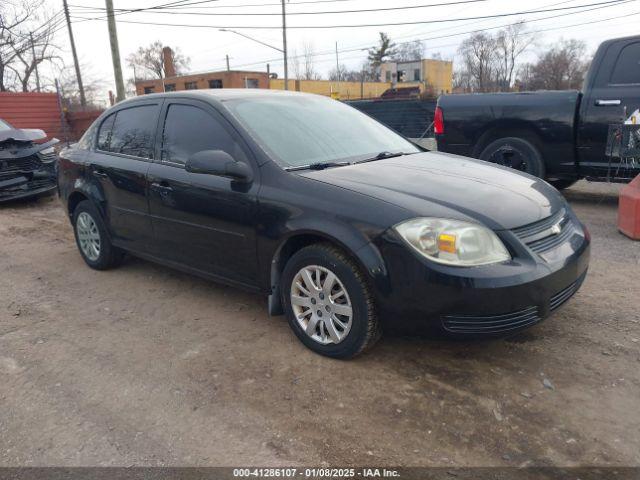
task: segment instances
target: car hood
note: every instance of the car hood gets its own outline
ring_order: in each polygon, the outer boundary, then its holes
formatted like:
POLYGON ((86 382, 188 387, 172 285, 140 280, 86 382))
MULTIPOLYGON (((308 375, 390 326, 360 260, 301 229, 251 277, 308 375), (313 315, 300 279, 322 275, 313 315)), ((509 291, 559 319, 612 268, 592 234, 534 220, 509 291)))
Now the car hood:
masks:
POLYGON ((444 153, 428 152, 318 171, 305 171, 302 176, 341 187, 390 203, 408 210, 415 216, 446 216, 450 218, 476 220, 495 230, 510 229, 532 223, 552 215, 566 203, 560 194, 543 180, 486 162, 444 153))

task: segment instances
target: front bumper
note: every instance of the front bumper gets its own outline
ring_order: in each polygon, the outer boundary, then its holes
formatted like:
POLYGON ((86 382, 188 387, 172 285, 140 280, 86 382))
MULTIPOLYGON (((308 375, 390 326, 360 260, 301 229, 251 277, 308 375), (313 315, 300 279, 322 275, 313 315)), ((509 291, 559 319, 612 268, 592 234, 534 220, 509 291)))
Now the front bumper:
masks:
POLYGON ((55 165, 45 165, 41 168, 37 170, 9 178, 0 176, 0 203, 10 201, 41 195, 54 191, 57 186, 57 177, 55 165))
POLYGON ((563 304, 580 288, 588 269, 590 250, 590 238, 585 228, 575 219, 578 228, 563 243, 544 255, 540 255, 518 242, 511 232, 498 232, 507 245, 516 247, 511 262, 471 268, 445 266, 430 262, 409 248, 393 230, 389 230, 375 242, 387 266, 387 283, 376 287, 376 294, 386 329, 416 332, 438 331, 460 336, 507 335, 542 321, 563 304))

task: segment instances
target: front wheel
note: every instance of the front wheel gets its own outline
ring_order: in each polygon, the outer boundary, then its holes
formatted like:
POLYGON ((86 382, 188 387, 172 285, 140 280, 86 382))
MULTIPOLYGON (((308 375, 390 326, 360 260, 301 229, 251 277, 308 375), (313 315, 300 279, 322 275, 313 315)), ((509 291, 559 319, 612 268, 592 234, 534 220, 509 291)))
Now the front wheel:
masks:
POLYGON ((304 248, 298 252, 288 261, 282 276, 282 300, 290 327, 301 341, 310 349, 320 354, 335 358, 352 358, 373 345, 381 335, 373 299, 368 283, 357 264, 342 251, 329 244, 316 244, 304 248))
POLYGON ((505 137, 492 142, 483 149, 479 157, 480 159, 518 170, 543 179, 545 175, 545 166, 541 155, 535 145, 528 140, 517 137, 505 137))

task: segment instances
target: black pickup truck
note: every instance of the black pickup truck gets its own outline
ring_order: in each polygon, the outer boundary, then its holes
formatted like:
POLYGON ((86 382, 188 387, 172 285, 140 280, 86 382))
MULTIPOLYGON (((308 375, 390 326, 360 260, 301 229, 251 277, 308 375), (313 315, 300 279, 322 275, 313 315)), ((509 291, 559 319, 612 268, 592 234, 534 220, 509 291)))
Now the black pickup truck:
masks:
POLYGON ((635 162, 608 156, 606 152, 609 124, 623 124, 640 106, 640 35, 604 41, 598 48, 585 79, 582 91, 545 91, 518 93, 443 95, 438 100, 434 121, 438 150, 477 158, 515 168, 546 179, 558 188, 566 188, 579 179, 626 182, 640 174, 640 165, 635 162))

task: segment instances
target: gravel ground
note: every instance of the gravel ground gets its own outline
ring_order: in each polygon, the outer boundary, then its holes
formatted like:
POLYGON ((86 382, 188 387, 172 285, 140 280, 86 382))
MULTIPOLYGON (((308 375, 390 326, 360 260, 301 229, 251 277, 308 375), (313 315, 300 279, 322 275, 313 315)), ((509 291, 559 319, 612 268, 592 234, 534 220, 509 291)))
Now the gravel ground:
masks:
POLYGON ((0 465, 85 465, 401 465, 410 466, 617 465, 640 466, 640 245, 619 234, 616 228, 617 186, 581 183, 565 192, 574 208, 593 234, 591 270, 580 293, 552 318, 510 339, 479 342, 449 342, 424 338, 386 337, 368 354, 348 362, 325 359, 307 350, 296 340, 282 317, 268 317, 265 299, 131 258, 119 269, 98 273, 85 266, 76 250, 70 226, 57 199, 0 206, 0 461, 0 465))

